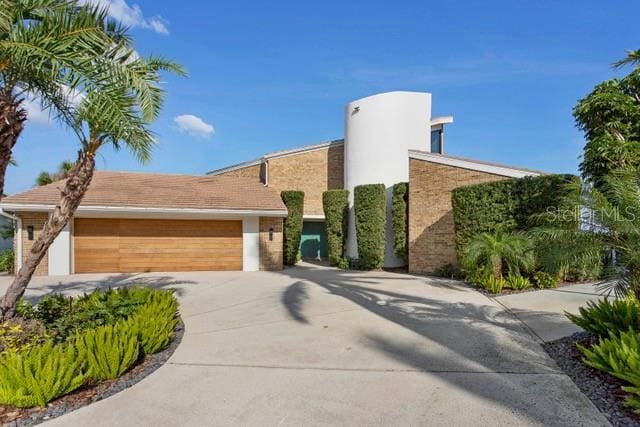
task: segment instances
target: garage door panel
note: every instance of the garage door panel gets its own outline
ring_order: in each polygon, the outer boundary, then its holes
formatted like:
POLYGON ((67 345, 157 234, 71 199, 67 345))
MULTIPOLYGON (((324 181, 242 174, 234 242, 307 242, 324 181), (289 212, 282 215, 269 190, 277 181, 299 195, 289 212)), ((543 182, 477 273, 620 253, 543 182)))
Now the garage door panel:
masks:
POLYGON ((242 270, 242 221, 163 220, 105 219, 93 219, 77 218, 74 224, 74 255, 75 271, 79 273, 98 272, 188 271, 207 270, 242 270))

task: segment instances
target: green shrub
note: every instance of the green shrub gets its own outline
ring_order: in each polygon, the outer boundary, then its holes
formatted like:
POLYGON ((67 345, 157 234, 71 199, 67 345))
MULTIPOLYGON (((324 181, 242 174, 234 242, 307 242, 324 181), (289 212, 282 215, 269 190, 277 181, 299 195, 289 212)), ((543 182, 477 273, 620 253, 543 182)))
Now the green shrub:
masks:
POLYGON ((533 278, 535 283, 537 287, 542 289, 549 288, 556 288, 559 282, 559 278, 555 275, 553 275, 543 271, 539 271, 533 274, 533 278))
POLYGON ((462 273, 459 268, 454 265, 450 263, 445 265, 444 265, 437 268, 433 271, 433 275, 437 277, 447 278, 452 279, 456 279, 462 277, 462 273))
POLYGON ((506 287, 507 287, 513 290, 522 290, 527 289, 532 287, 530 280, 526 277, 516 274, 509 273, 506 279, 506 287))
POLYGON ((76 337, 75 345, 80 353, 86 354, 88 374, 93 380, 100 381, 113 379, 117 378, 127 371, 138 359, 139 353, 139 344, 136 330, 132 328, 130 323, 125 321, 112 325, 107 325, 96 328, 85 330, 76 337))
POLYGON ((347 236, 348 224, 348 190, 328 190, 323 193, 323 208, 325 216, 325 221, 328 249, 329 264, 333 266, 339 266, 344 259, 344 249, 347 236))
POLYGON ((506 284, 506 281, 502 278, 497 278, 490 274, 483 276, 479 277, 479 281, 477 284, 489 292, 495 294, 501 293, 506 284))
POLYGON ((287 206, 288 214, 283 223, 283 255, 285 265, 294 265, 297 261, 297 255, 299 250, 303 225, 304 196, 304 192, 300 191, 282 191, 281 196, 284 203, 287 206))
POLYGON ((15 258, 14 252, 11 248, 0 253, 0 271, 4 272, 8 272, 10 274, 14 274, 15 258))
POLYGON ((475 236, 468 244, 463 253, 463 265, 472 267, 472 269, 481 268, 487 271, 491 271, 496 279, 502 279, 505 271, 514 274, 520 274, 521 271, 529 271, 535 266, 535 256, 533 252, 533 244, 527 236, 521 233, 511 232, 505 232, 499 228, 492 233, 481 233, 475 236))
POLYGON ((17 318, 0 323, 0 355, 6 352, 18 352, 25 351, 36 345, 44 343, 47 339, 47 334, 45 329, 39 322, 32 320, 28 320, 17 318))
POLYGON ((147 304, 140 308, 136 314, 129 319, 130 327, 136 331, 143 353, 147 355, 155 353, 165 348, 169 343, 174 333, 178 320, 178 304, 173 295, 168 291, 152 293, 147 304))
POLYGON ((406 261, 408 257, 408 195, 408 183, 404 182, 393 185, 392 210, 392 220, 394 239, 393 244, 394 254, 398 257, 406 261))
POLYGON ((625 403, 632 408, 636 413, 640 413, 640 337, 637 331, 630 330, 619 335, 612 335, 610 338, 602 339, 590 348, 578 345, 579 350, 583 353, 585 363, 594 368, 607 373, 631 384, 631 386, 622 387, 624 391, 632 394, 626 398, 625 403))
POLYGON ((384 258, 386 238, 386 209, 385 186, 382 184, 368 184, 354 187, 354 203, 355 219, 357 243, 360 268, 367 270, 381 268, 384 262, 384 258))
POLYGON ((605 298, 596 302, 588 302, 586 307, 580 307, 578 316, 570 313, 565 313, 568 318, 575 324, 580 327, 601 337, 605 337, 632 329, 636 331, 640 331, 640 305, 635 298, 618 299, 610 300, 605 298))
POLYGON ((22 408, 36 406, 44 407, 50 401, 74 390, 83 385, 88 378, 85 369, 86 362, 85 355, 79 352, 73 344, 54 345, 51 341, 43 345, 37 346, 26 352, 10 352, 0 357, 0 404, 11 405, 22 408))

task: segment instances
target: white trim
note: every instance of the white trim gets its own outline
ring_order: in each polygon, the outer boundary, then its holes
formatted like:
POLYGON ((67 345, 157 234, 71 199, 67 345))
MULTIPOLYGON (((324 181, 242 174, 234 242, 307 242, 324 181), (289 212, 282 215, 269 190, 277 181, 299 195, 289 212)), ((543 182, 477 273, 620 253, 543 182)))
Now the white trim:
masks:
MULTIPOLYGON (((99 214, 103 213, 124 214, 131 214, 135 213, 139 214, 186 215, 201 216, 224 217, 261 216, 282 217, 286 217, 288 213, 284 210, 232 209, 208 209, 186 208, 158 208, 138 207, 116 206, 97 206, 80 206, 76 212, 76 216, 84 216, 88 214, 99 214)), ((56 206, 43 204, 10 204, 0 204, 0 209, 17 212, 22 211, 45 212, 52 211, 56 206)))
POLYGON ((471 170, 489 173, 497 175, 516 178, 520 178, 528 176, 538 176, 543 173, 534 171, 506 166, 489 164, 458 158, 450 157, 434 153, 419 152, 411 150, 409 152, 409 157, 415 159, 466 169, 471 170))
POLYGON ((304 146, 291 149, 284 150, 268 153, 263 156, 263 159, 272 159, 290 156, 293 155, 321 150, 333 146, 345 145, 343 139, 338 140, 334 140, 317 144, 304 146))
POLYGON ((221 168, 210 171, 204 174, 208 176, 213 176, 241 169, 258 165, 262 164, 263 158, 259 158, 257 159, 251 160, 221 168))
POLYGON ((323 214, 307 214, 303 215, 303 220, 314 221, 324 221, 325 219, 325 215, 323 214))
POLYGON ((437 126, 441 126, 445 124, 450 124, 454 122, 453 116, 438 116, 440 117, 435 117, 431 119, 430 124, 432 127, 437 126))
POLYGON ((71 245, 71 228, 70 224, 67 224, 54 240, 48 249, 48 276, 63 275, 70 275, 72 270, 71 265, 72 252, 71 245))
POLYGON ((0 207, 0 215, 15 221, 14 228, 16 234, 15 241, 16 247, 14 248, 15 254, 16 266, 16 274, 22 266, 22 254, 23 250, 22 237, 22 219, 19 217, 10 214, 6 212, 0 207))
POLYGON ((242 219, 243 239, 243 271, 259 271, 260 263, 259 227, 260 218, 256 217, 246 217, 242 219))

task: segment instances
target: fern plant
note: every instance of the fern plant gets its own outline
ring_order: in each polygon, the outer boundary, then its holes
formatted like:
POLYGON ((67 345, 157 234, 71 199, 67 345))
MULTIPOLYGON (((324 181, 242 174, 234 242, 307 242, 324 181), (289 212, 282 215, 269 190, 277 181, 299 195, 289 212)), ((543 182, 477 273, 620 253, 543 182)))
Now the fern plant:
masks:
POLYGON ((137 333, 141 348, 144 354, 153 354, 165 348, 169 343, 174 333, 178 320, 178 304, 173 295, 169 292, 155 292, 149 296, 148 302, 138 310, 138 312, 127 321, 137 333))
POLYGON ((603 299, 596 302, 588 302, 586 307, 581 307, 578 314, 564 313, 574 324, 601 337, 605 337, 632 329, 640 332, 640 305, 635 298, 631 297, 623 299, 615 300, 603 299))
POLYGON ((97 381, 114 379, 124 374, 139 358, 139 343, 136 331, 131 326, 128 322, 121 322, 115 325, 108 325, 86 330, 77 336, 75 344, 80 351, 86 354, 88 373, 91 378, 97 381))
POLYGON ((23 408, 38 406, 44 407, 51 400, 75 390, 84 384, 87 379, 85 355, 72 345, 55 345, 50 341, 25 352, 11 352, 0 357, 0 404, 11 405, 23 408))

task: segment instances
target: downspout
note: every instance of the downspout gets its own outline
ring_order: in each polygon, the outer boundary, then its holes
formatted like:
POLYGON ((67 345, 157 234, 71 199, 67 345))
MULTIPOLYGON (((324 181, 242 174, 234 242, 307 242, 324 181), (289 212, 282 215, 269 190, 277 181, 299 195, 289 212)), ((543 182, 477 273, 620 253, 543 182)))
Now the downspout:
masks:
POLYGON ((1 208, 0 209, 0 215, 9 219, 10 219, 14 222, 15 238, 15 258, 16 262, 15 269, 16 273, 22 266, 22 222, 21 218, 14 215, 8 213, 1 208))

